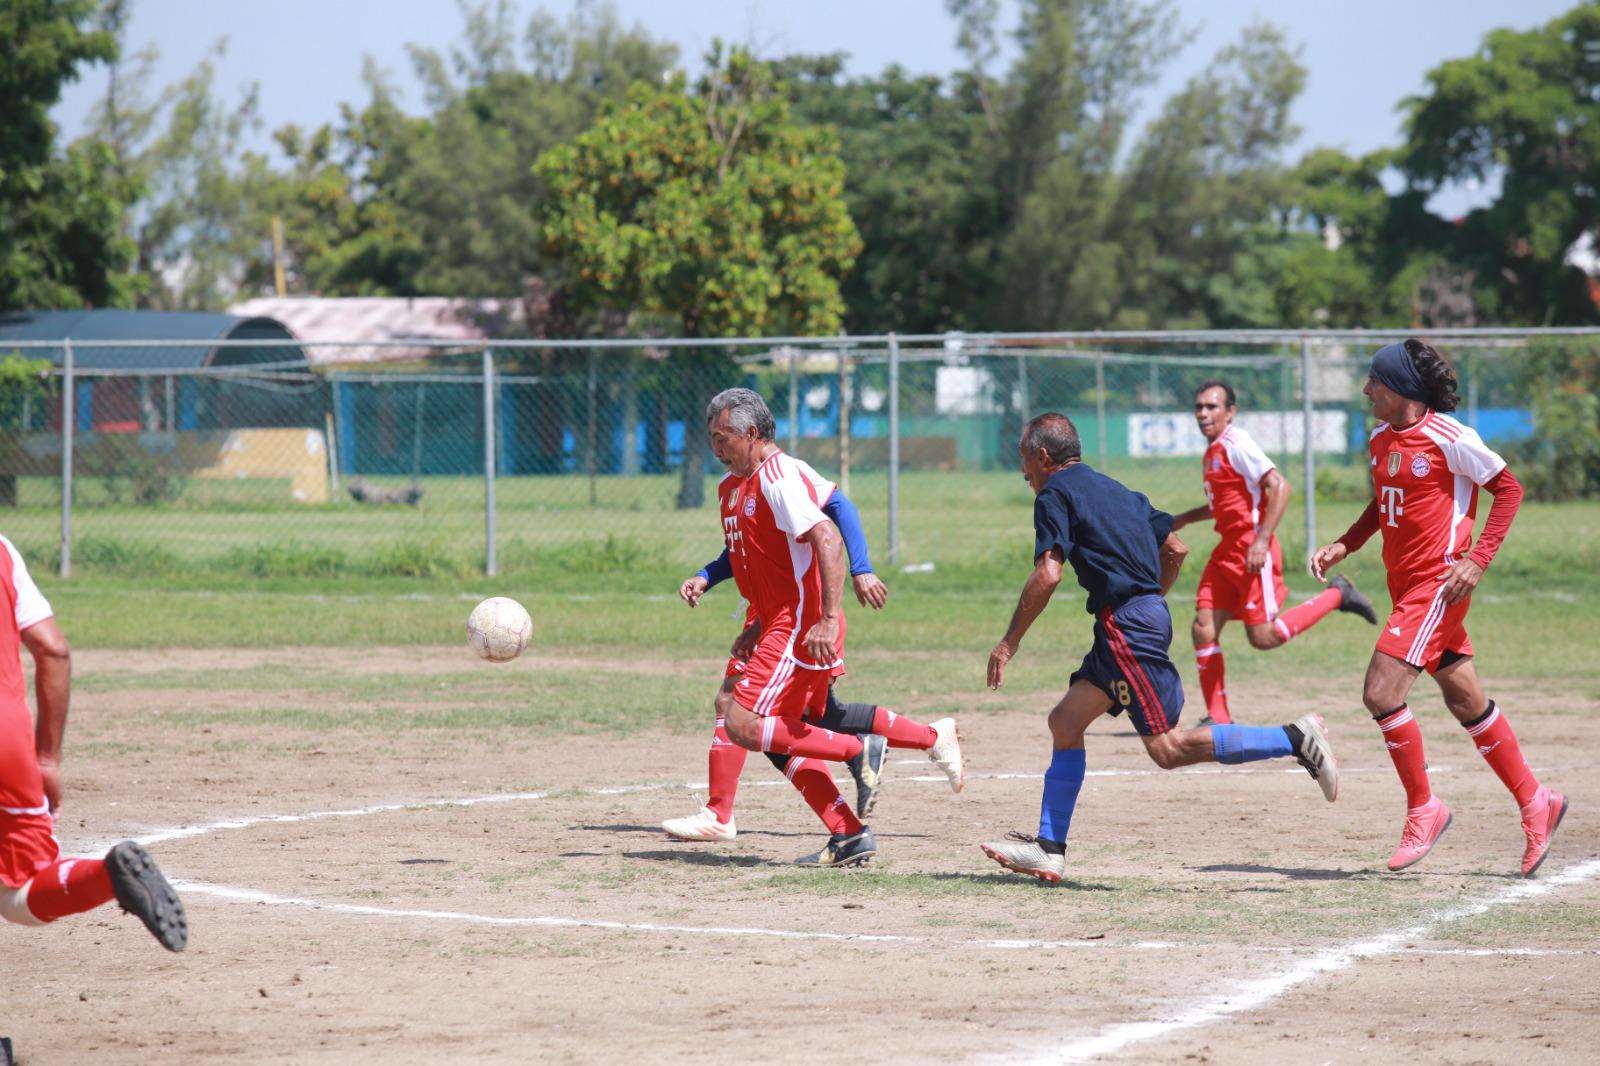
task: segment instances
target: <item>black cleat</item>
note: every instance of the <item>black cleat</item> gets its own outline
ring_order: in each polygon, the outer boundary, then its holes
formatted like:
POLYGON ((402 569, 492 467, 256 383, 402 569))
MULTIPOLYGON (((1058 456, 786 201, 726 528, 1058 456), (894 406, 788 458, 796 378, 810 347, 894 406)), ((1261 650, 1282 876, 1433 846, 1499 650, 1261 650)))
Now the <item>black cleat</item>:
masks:
POLYGON ((841 868, 864 863, 876 854, 876 839, 869 827, 863 826, 860 832, 853 835, 833 834, 825 847, 818 852, 795 860, 796 865, 812 868, 841 868))
POLYGON ((1373 604, 1367 596, 1360 592, 1344 575, 1337 575, 1331 579, 1330 586, 1340 590, 1342 598, 1338 610, 1342 612, 1354 614, 1371 624, 1376 625, 1378 620, 1373 604))
POLYGON ((133 841, 124 841, 111 848, 104 861, 111 880, 116 900, 123 910, 138 917, 162 945, 170 951, 177 952, 184 950, 188 940, 187 920, 183 904, 146 849, 133 841))
POLYGON ((863 821, 868 818, 874 808, 882 781, 881 773, 888 743, 884 736, 876 734, 862 734, 863 751, 847 761, 846 765, 855 782, 857 791, 856 816, 863 821))

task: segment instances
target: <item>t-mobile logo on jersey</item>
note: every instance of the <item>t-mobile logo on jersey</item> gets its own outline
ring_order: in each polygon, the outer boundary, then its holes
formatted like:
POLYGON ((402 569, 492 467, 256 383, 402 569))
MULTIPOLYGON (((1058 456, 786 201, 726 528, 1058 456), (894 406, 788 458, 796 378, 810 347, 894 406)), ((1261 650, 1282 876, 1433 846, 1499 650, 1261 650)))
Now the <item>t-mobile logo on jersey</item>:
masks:
POLYGON ((1397 519, 1403 512, 1402 504, 1404 493, 1404 488, 1398 486, 1386 485, 1380 487, 1382 496, 1380 503, 1380 513, 1385 516, 1390 527, 1398 527, 1397 519))

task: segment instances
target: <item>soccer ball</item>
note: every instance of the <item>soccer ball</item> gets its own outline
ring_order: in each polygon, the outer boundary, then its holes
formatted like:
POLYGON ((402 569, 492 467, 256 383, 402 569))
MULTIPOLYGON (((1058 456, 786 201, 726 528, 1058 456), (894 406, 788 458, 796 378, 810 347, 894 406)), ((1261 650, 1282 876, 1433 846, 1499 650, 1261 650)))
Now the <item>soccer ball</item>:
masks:
POLYGON ((530 615, 520 603, 507 597, 492 597, 481 602, 471 612, 467 621, 468 642, 473 651, 483 659, 493 662, 507 662, 517 657, 527 646, 531 637, 533 625, 530 615))

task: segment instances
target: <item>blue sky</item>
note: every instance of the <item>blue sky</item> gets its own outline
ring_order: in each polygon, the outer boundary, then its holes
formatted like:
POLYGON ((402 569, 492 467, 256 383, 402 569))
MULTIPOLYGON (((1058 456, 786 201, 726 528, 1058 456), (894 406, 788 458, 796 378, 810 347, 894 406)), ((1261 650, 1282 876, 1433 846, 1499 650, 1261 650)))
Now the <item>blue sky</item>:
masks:
MULTIPOLYGON (((1280 26, 1301 49, 1309 80, 1293 117, 1303 130, 1299 149, 1328 144, 1357 154, 1400 141, 1400 118, 1395 108, 1404 96, 1422 91, 1424 72, 1444 59, 1470 54, 1493 28, 1532 29, 1572 8, 1566 0, 1347 0, 1341 3, 1309 3, 1304 0, 1178 0, 1179 18, 1197 34, 1147 96, 1143 119, 1258 17, 1280 26)), ((268 148, 267 130, 292 122, 308 128, 337 118, 339 103, 364 101, 360 76, 363 56, 370 55, 391 72, 403 91, 403 102, 420 110, 421 101, 405 50, 408 41, 443 48, 460 37, 461 17, 453 0, 277 0, 270 4, 209 0, 135 0, 128 45, 135 50, 154 42, 162 53, 159 81, 176 81, 193 68, 220 37, 229 39, 216 84, 232 99, 248 83, 258 83, 264 127, 258 147, 268 148)), ((852 73, 869 74, 896 62, 912 71, 945 74, 962 65, 941 0, 616 0, 621 19, 679 45, 683 62, 692 68, 713 37, 755 45, 760 54, 847 51, 852 73)), ((100 68, 68 88, 54 116, 68 138, 81 132, 90 105, 105 91, 106 77, 100 68)), ((573 0, 521 0, 518 27, 537 6, 558 14, 571 11, 573 0)), ((1459 189, 1435 202, 1436 209, 1451 213, 1482 198, 1482 193, 1459 189)), ((1016 0, 1002 0, 1008 26, 1015 21, 1016 0)))

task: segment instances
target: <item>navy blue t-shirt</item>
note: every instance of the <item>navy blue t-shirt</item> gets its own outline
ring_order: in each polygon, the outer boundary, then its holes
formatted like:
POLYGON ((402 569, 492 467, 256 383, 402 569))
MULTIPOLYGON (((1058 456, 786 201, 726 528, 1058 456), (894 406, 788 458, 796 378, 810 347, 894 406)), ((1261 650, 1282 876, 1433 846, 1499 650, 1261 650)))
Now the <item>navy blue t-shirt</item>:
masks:
POLYGON ((1035 502, 1034 519, 1036 530, 1035 560, 1052 549, 1061 553, 1088 594, 1086 610, 1093 615, 1105 607, 1116 607, 1137 595, 1161 594, 1159 548, 1172 530, 1173 516, 1152 507, 1147 497, 1079 461, 1051 474, 1035 502))

